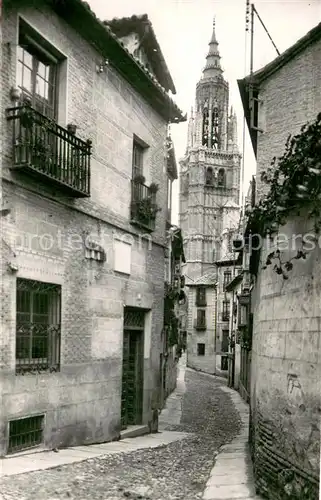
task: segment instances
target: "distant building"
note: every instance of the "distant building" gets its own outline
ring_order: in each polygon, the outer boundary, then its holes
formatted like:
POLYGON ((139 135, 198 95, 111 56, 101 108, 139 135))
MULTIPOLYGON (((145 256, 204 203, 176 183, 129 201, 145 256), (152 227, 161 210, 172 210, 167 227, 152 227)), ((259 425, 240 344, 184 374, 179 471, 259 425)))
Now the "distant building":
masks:
POLYGON ((181 230, 176 226, 171 226, 168 231, 168 250, 165 261, 166 266, 165 277, 164 319, 163 342, 163 347, 161 356, 162 389, 161 396, 163 405, 168 395, 176 388, 177 374, 177 363, 182 353, 184 346, 184 336, 183 329, 185 317, 183 306, 186 304, 185 283, 185 278, 182 274, 182 266, 185 262, 181 230))
POLYGON ((168 218, 170 175, 166 168, 168 124, 186 119, 169 96, 175 89, 147 15, 104 24, 98 20, 86 3, 79 0, 68 2, 50 0, 40 3, 4 0, 2 14, 2 69, 1 122, 2 126, 1 179, 2 193, 1 256, 0 427, 0 456, 34 447, 56 448, 119 439, 121 430, 131 425, 141 425, 143 431, 151 427, 161 391, 160 362, 164 321, 164 276, 168 218), (139 55, 130 46, 127 51, 119 37, 132 38, 139 46, 139 55))
POLYGON ((257 491, 272 499, 315 499, 319 497, 320 452, 321 364, 320 350, 321 334, 320 290, 321 286, 320 260, 321 262, 320 244, 308 244, 305 238, 310 234, 311 243, 320 241, 315 225, 320 221, 319 202, 316 211, 310 214, 316 199, 320 199, 321 67, 321 23, 264 68, 238 82, 257 163, 256 188, 256 204, 248 213, 244 231, 244 253, 248 253, 249 267, 253 287, 250 299, 250 311, 253 316, 253 332, 250 323, 251 363, 250 402, 251 418, 251 443, 257 491), (262 243, 250 249, 250 239, 256 234, 262 238, 262 243), (263 180, 271 174, 270 184, 263 180), (293 137, 288 141, 289 133, 293 137))
POLYGON ((180 199, 179 218, 184 240, 184 248, 186 260, 184 271, 187 283, 194 284, 210 273, 215 275, 216 288, 215 311, 205 309, 210 306, 196 306, 195 302, 189 303, 187 363, 196 368, 220 374, 227 374, 227 344, 230 312, 223 288, 224 280, 233 275, 234 256, 231 246, 231 236, 237 227, 239 220, 239 205, 241 158, 237 142, 237 119, 232 107, 229 111, 229 86, 223 75, 214 25, 202 77, 196 87, 195 107, 189 118, 186 154, 180 163, 180 199), (212 319, 208 323, 210 330, 205 329, 202 335, 206 337, 205 348, 207 363, 202 356, 197 354, 196 346, 199 344, 200 330, 194 327, 198 317, 205 316, 212 319))

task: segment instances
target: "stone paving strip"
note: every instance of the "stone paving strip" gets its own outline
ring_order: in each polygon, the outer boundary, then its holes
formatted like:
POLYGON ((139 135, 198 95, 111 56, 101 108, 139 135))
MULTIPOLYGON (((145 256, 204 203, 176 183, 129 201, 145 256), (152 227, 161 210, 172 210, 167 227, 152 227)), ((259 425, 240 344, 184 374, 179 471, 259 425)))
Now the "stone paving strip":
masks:
POLYGON ((236 392, 226 387, 226 381, 216 377, 199 373, 185 367, 181 361, 178 375, 176 391, 168 398, 166 406, 159 417, 159 433, 129 438, 124 434, 122 441, 65 449, 54 452, 25 453, 19 456, 6 458, 1 461, 0 500, 97 500, 123 500, 128 497, 134 500, 207 500, 258 499, 254 494, 253 479, 247 444, 248 408, 236 392))
POLYGON ((261 500, 260 496, 256 495, 254 481, 253 470, 248 441, 249 425, 249 406, 244 402, 239 393, 226 387, 220 389, 229 394, 233 403, 241 418, 242 422, 241 430, 238 436, 230 443, 222 446, 216 459, 215 464, 210 474, 203 496, 203 500, 232 500, 236 499, 241 500, 261 500))
POLYGON ((147 448, 157 448, 192 436, 190 433, 167 431, 163 431, 158 433, 145 435, 140 437, 126 439, 102 444, 83 446, 61 449, 57 452, 51 451, 45 451, 20 455, 6 458, 0 460, 0 477, 16 475, 39 470, 43 470, 64 465, 85 461, 91 458, 101 457, 112 454, 127 453, 147 448))

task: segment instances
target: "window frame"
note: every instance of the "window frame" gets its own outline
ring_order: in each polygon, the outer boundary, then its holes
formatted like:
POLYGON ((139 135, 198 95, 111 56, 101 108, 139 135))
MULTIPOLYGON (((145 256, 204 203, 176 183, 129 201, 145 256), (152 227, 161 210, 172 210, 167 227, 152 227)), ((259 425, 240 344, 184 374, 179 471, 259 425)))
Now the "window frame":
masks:
POLYGON ((23 372, 27 371, 38 370, 40 366, 47 366, 41 369, 51 370, 54 366, 59 369, 60 365, 61 333, 61 285, 23 278, 17 278, 16 287, 16 308, 15 312, 16 324, 15 340, 16 344, 15 360, 16 372, 23 372), (33 334, 35 329, 38 325, 44 325, 46 328, 46 333, 44 337, 47 343, 45 357, 33 356, 34 349, 37 347, 37 342, 34 343, 34 338, 33 334), (39 300, 36 296, 46 296, 48 301, 48 310, 42 314, 48 320, 45 322, 37 321, 33 321, 36 315, 40 316, 41 313, 36 312, 35 300, 39 300), (28 356, 18 356, 19 343, 19 337, 23 333, 22 337, 27 337, 27 342, 20 349, 28 348, 28 356), (27 310, 20 309, 23 298, 23 294, 27 294, 28 300, 27 310), (29 316, 28 321, 21 319, 24 315, 29 316), (56 330, 56 334, 53 338, 49 334, 56 330), (28 334, 25 334, 24 327, 26 327, 28 334), (47 286, 49 291, 44 291, 47 286))
POLYGON ((143 176, 144 168, 144 158, 145 150, 146 148, 138 141, 134 138, 133 142, 132 161, 132 177, 134 180, 136 176, 143 176), (139 153, 140 161, 141 159, 140 165, 136 165, 136 153, 139 153))
POLYGON ((201 306, 205 307, 207 305, 206 296, 206 287, 202 285, 196 287, 196 306, 201 306))
POLYGON ((197 356, 205 356, 206 347, 205 349, 205 343, 197 343, 197 356), (200 349, 200 346, 202 346, 202 349, 200 349))
POLYGON ((206 325, 206 310, 204 309, 197 309, 197 318, 196 316, 197 325, 206 325))
POLYGON ((232 279, 232 271, 230 270, 228 271, 224 271, 223 276, 223 291, 227 285, 232 279), (226 277, 228 276, 229 278, 226 277))
POLYGON ((228 300, 223 300, 222 303, 222 320, 224 321, 228 321, 230 318, 230 301, 228 300))
POLYGON ((56 121, 58 120, 59 100, 59 87, 60 65, 63 59, 57 55, 55 49, 40 35, 28 24, 21 18, 19 18, 19 32, 16 63, 17 71, 17 86, 21 91, 21 97, 22 101, 29 101, 32 107, 43 115, 56 121), (46 82, 48 87, 48 99, 36 92, 37 82, 37 77, 46 82), (31 73, 31 90, 29 90, 23 84, 23 74, 26 67, 31 73), (39 75, 38 71, 40 63, 49 67, 49 78, 45 80, 39 75), (31 57, 31 66, 25 63, 24 58, 25 52, 31 57), (19 53, 21 49, 23 57, 21 60, 19 53), (21 67, 21 74, 19 71, 19 67, 21 67), (51 71, 54 74, 50 76, 51 71), (19 80, 20 74, 22 79, 19 80), (50 93, 50 86, 52 89, 50 93))

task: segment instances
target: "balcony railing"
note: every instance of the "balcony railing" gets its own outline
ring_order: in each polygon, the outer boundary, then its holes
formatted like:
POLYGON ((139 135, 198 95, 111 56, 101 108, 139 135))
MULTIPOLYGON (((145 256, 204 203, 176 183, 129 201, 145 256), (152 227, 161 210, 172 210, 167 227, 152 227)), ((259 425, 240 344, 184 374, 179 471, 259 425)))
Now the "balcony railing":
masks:
POLYGON ((85 142, 29 106, 25 105, 7 109, 7 119, 13 122, 13 168, 27 172, 53 184, 57 185, 71 197, 90 197, 90 167, 91 141, 85 142))
POLYGON ((196 318, 194 321, 194 328, 197 330, 206 330, 206 319, 204 319, 196 318))
POLYGON ((221 316, 223 322, 224 321, 226 322, 230 320, 230 313, 228 312, 223 312, 221 316))
POLYGON ((149 231, 153 231, 155 228, 156 215, 159 210, 156 203, 156 193, 151 190, 147 185, 140 183, 132 181, 131 221, 132 223, 140 226, 144 228, 149 231))

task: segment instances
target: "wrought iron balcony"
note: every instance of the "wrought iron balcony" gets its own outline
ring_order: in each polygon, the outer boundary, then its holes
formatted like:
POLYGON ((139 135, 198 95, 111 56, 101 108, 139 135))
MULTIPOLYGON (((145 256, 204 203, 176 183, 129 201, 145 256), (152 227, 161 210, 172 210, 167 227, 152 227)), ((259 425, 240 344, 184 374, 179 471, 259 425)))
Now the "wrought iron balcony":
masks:
POLYGON ((228 312, 223 312, 221 316, 223 322, 228 322, 230 319, 230 313, 228 312))
POLYGON ((60 187, 68 196, 77 197, 90 197, 90 167, 91 141, 86 142, 78 138, 52 120, 27 105, 17 107, 7 109, 7 119, 13 123, 13 169, 20 170, 60 187))
POLYGON ((197 330, 206 330, 207 326, 206 325, 206 319, 200 318, 196 318, 194 321, 194 328, 197 330))
POLYGON ((156 203, 156 193, 153 191, 146 185, 138 182, 132 181, 131 215, 131 223, 139 226, 149 231, 154 231, 155 227, 156 215, 159 210, 156 203))

